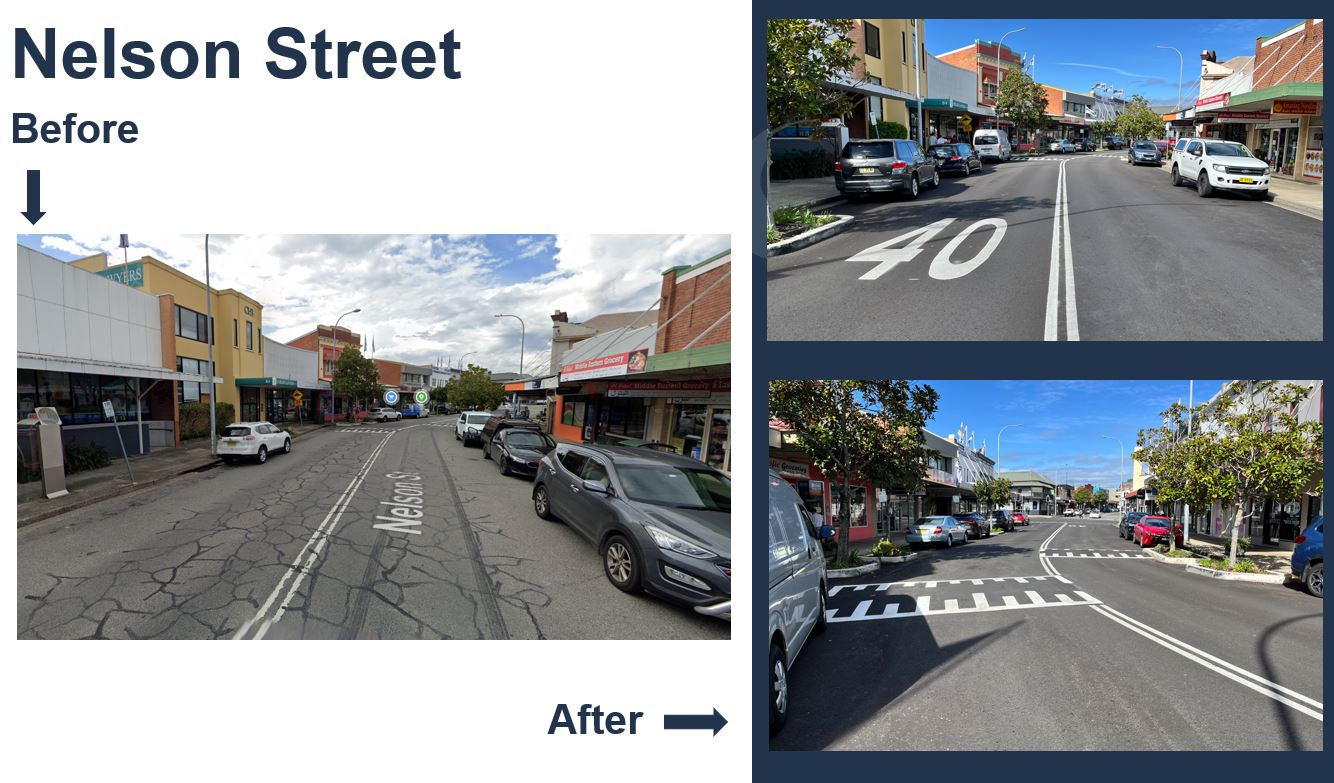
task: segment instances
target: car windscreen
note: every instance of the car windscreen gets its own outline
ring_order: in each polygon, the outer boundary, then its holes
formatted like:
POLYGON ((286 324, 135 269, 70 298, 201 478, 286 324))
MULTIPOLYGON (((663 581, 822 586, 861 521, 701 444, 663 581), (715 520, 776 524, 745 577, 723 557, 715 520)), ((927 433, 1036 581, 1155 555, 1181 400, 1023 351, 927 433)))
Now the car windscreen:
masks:
POLYGON ((1153 151, 1157 151, 1157 146, 1155 143, 1146 141, 1141 141, 1134 144, 1134 149, 1139 149, 1153 151))
POLYGON ((468 424, 485 424, 490 417, 490 414, 475 414, 467 415, 465 423, 468 424))
POLYGON ((220 435, 226 437, 238 437, 245 436, 250 434, 250 428, 241 426, 231 426, 223 429, 220 435))
POLYGON ((1146 517, 1138 521, 1141 525, 1166 528, 1169 524, 1169 520, 1162 518, 1146 517))
POLYGON ((974 144, 998 144, 998 137, 994 136, 979 136, 974 139, 974 144))
POLYGON ((1205 144, 1206 154, 1216 156, 1253 157, 1249 150, 1243 145, 1235 142, 1209 142, 1205 144))
POLYGON ((929 150, 933 156, 946 158, 958 154, 957 149, 951 145, 934 145, 929 148, 929 150))
POLYGON ((730 481, 723 474, 707 469, 684 469, 674 466, 618 466, 617 472, 627 497, 637 502, 687 509, 717 511, 730 513, 730 481))
POLYGON ((524 429, 513 429, 506 435, 505 440, 507 445, 518 447, 533 448, 540 448, 545 447, 554 448, 554 441, 548 436, 540 432, 524 429))
POLYGON ((851 142, 844 146, 842 156, 852 158, 895 158, 894 146, 892 142, 851 142))

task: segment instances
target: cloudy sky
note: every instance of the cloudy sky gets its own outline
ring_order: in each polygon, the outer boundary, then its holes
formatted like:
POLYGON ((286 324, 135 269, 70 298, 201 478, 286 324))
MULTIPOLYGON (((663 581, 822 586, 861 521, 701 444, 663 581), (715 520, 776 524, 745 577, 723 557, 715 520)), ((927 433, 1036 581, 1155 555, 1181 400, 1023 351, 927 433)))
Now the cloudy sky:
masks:
MULTIPOLYGON (((575 322, 604 313, 642 310, 653 305, 660 293, 661 273, 672 266, 697 263, 729 247, 726 235, 630 235, 626 236, 508 235, 212 235, 209 246, 211 282, 215 288, 235 288, 264 304, 265 333, 280 342, 292 339, 357 307, 362 312, 343 318, 341 325, 374 339, 377 357, 429 364, 442 357, 455 365, 466 352, 478 352, 467 360, 497 372, 518 371, 520 327, 513 318, 494 318, 495 313, 513 313, 526 321, 525 366, 532 373, 549 364, 552 312, 564 309, 575 322)), ((131 235, 130 260, 149 255, 204 280, 204 239, 202 235, 131 235)), ((104 251, 115 264, 122 259, 118 235, 20 235, 19 243, 67 261, 104 251)))

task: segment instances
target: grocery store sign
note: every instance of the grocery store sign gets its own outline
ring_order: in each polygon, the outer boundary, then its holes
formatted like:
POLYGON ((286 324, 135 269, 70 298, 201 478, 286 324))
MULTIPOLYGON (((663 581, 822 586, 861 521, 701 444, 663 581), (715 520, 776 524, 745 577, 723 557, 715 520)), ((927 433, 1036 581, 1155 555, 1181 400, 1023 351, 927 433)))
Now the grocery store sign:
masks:
POLYGON ((716 394, 726 395, 730 393, 730 379, 702 379, 686 381, 625 381, 613 382, 608 385, 607 397, 670 398, 683 397, 709 399, 716 394))
POLYGON ((1261 122, 1270 120, 1271 116, 1268 112, 1221 112, 1214 118, 1213 122, 1228 124, 1261 122))
POLYGON ((770 459, 769 464, 771 468, 783 476, 804 479, 808 479, 810 475, 809 465, 802 463, 774 459, 770 459))
POLYGON ((569 381, 620 376, 644 371, 648 353, 647 349, 638 350, 609 355, 562 366, 560 376, 562 381, 569 381))
POLYGON ((1228 106, 1230 103, 1230 97, 1231 93, 1227 92, 1198 99, 1195 104, 1197 109, 1219 108, 1228 106))
POLYGON ((1274 100, 1272 107, 1272 113, 1277 114, 1310 115, 1315 115, 1319 113, 1318 102, 1314 101, 1294 100, 1274 100))

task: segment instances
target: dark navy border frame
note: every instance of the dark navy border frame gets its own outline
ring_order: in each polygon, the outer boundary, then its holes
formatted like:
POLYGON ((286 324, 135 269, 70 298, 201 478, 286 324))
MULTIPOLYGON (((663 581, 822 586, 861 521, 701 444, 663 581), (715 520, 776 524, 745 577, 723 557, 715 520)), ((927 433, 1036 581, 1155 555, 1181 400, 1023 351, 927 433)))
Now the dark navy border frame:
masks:
MULTIPOLYGON (((1329 377, 1334 363, 1324 342, 985 342, 768 342, 764 243, 766 216, 765 169, 764 30, 767 17, 839 17, 868 18, 927 13, 927 18, 1021 18, 1029 6, 1011 6, 1016 13, 1000 17, 996 4, 967 0, 926 7, 892 2, 777 0, 755 5, 752 14, 752 208, 754 363, 752 398, 754 409, 752 483, 754 552, 752 653, 753 779, 767 783, 917 776, 978 777, 988 780, 1120 780, 1127 776, 1192 780, 1202 777, 1271 779, 1321 776, 1322 753, 1291 751, 1280 757, 1270 752, 1181 752, 1151 756, 1148 752, 1081 751, 932 753, 924 752, 822 752, 769 751, 767 728, 767 619, 762 596, 768 594, 764 566, 766 529, 758 518, 767 502, 763 478, 767 470, 767 380, 796 377, 937 377, 947 379, 1071 378, 1084 379, 1223 377, 1329 377), (1040 355, 1042 367, 1061 368, 1052 374, 1018 371, 1004 358, 1021 352, 1027 364, 1040 355)), ((1235 0, 1215 0, 1206 6, 1212 18, 1257 18, 1256 5, 1235 0)), ((1285 17, 1322 18, 1312 2, 1282 7, 1285 17)), ((1182 11, 1185 6, 1122 6, 1130 18, 1135 10, 1182 11)), ((1237 716, 1238 736, 1246 733, 1246 716, 1237 716)), ((1257 316, 1283 318, 1280 312, 1257 316)))

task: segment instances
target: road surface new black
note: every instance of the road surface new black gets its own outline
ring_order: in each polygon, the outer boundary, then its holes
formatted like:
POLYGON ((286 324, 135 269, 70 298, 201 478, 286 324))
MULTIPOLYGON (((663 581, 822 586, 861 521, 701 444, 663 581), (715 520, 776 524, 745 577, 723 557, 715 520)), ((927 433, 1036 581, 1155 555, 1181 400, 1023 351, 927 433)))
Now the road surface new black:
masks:
POLYGON ((804 249, 768 259, 767 334, 769 340, 1322 340, 1323 255, 1321 221, 1230 193, 1201 199, 1191 187, 1172 187, 1165 168, 1127 165, 1123 153, 1085 153, 986 165, 983 174, 943 180, 939 189, 924 189, 916 201, 877 196, 837 208, 856 217, 848 231, 804 249), (1059 202, 1066 218, 1056 222, 1061 171, 1066 197, 1059 202), (877 267, 882 273, 875 279, 860 279, 877 267), (872 249, 899 238, 880 252, 872 249))
POLYGON ((905 564, 882 567, 877 574, 832 582, 828 630, 810 640, 789 675, 791 709, 787 725, 770 743, 775 750, 1306 750, 1323 748, 1323 602, 1287 586, 1216 581, 1156 561, 1116 535, 1115 520, 1038 520, 1028 528, 946 550, 933 550, 905 564), (1044 553, 1040 547, 1059 529, 1044 553))
POLYGON ((564 524, 539 520, 532 511, 530 480, 501 476, 493 464, 455 440, 452 418, 321 430, 295 441, 293 454, 272 456, 267 464, 224 466, 173 480, 21 529, 18 534, 18 635, 23 638, 463 638, 728 638, 730 625, 645 596, 620 593, 605 578, 596 549, 564 524))

